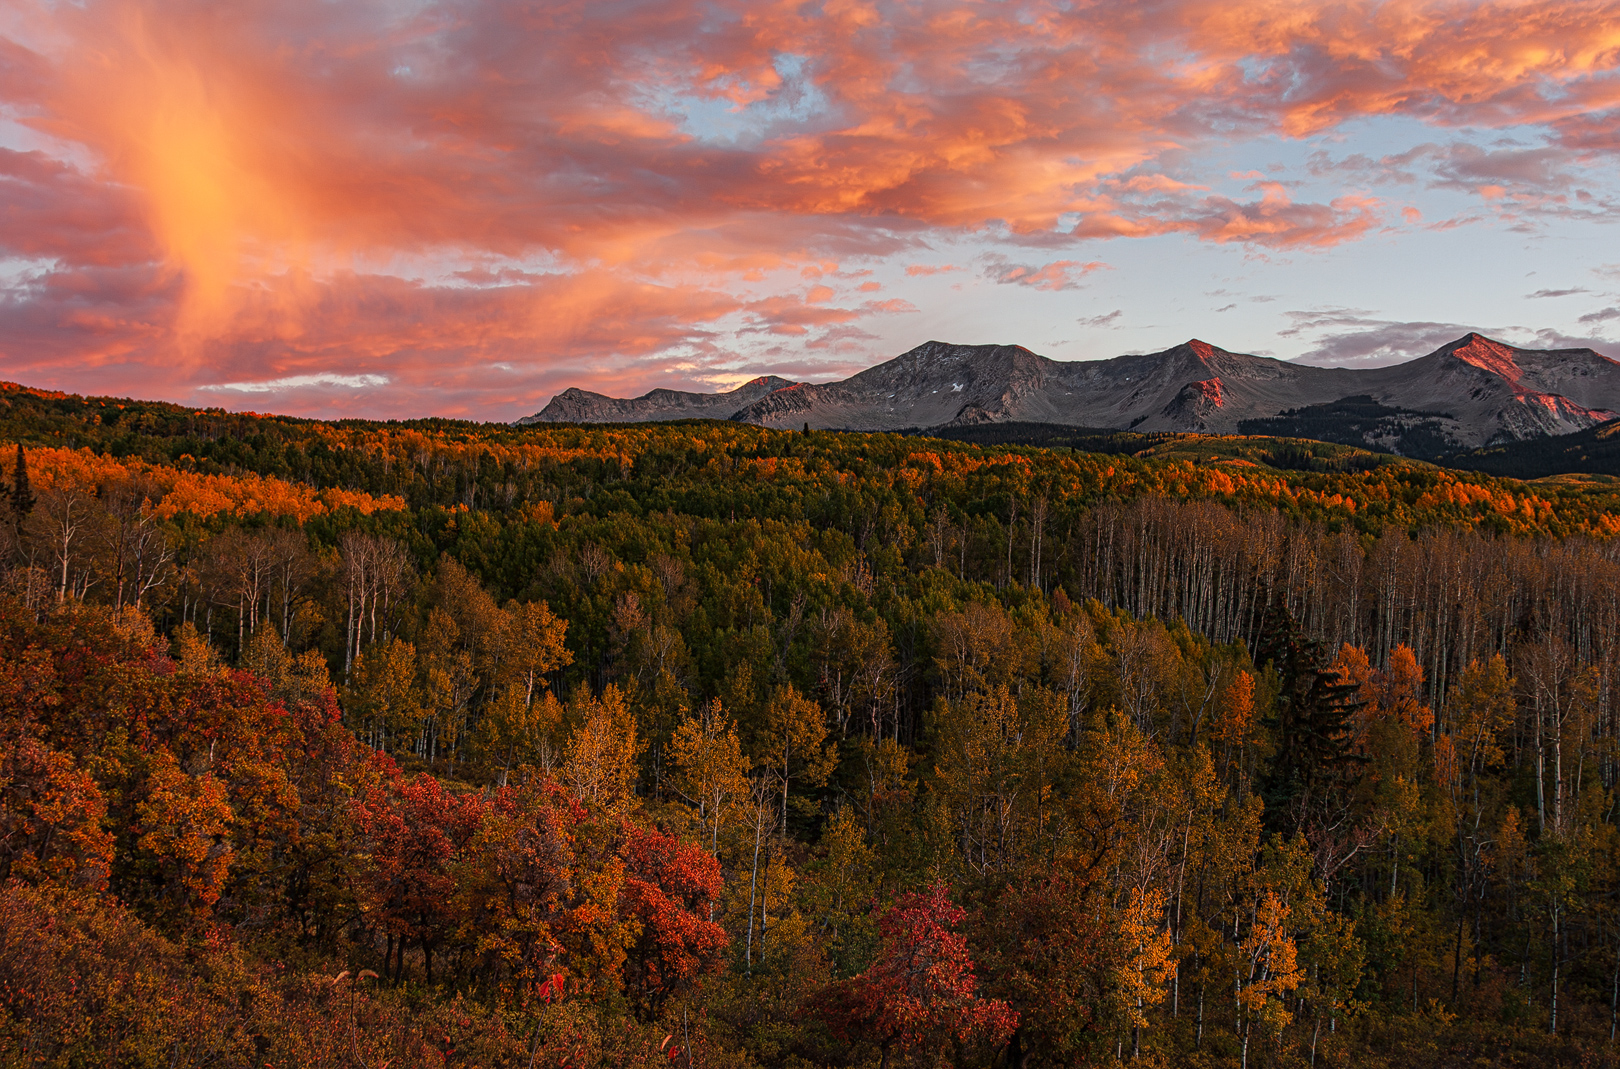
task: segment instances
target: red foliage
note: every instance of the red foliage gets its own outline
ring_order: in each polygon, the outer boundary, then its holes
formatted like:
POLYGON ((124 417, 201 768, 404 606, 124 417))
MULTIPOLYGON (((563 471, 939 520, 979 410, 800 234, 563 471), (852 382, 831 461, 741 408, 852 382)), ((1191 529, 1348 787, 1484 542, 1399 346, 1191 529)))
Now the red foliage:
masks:
POLYGON ((645 1005, 656 1010, 666 997, 719 967, 728 940, 721 927, 706 918, 723 885, 718 861, 712 854, 654 829, 626 823, 624 853, 626 873, 620 896, 620 910, 639 925, 639 933, 630 947, 626 971, 627 985, 638 991, 645 1005))
POLYGON ((951 929, 964 918, 964 912, 949 901, 944 884, 937 883, 925 893, 902 896, 878 921, 883 944, 877 959, 864 974, 837 986, 830 993, 831 1025, 846 1038, 864 1036, 876 1042, 886 1065, 891 1051, 902 1053, 922 1048, 938 1049, 954 1040, 1000 1044, 1012 1033, 1019 1017, 1004 1001, 980 998, 966 940, 951 929))
POLYGON ((0 599, 0 748, 6 753, 0 818, 15 835, 1 865, 29 880, 109 886, 127 902, 187 923, 224 910, 285 911, 305 930, 316 908, 341 896, 328 860, 341 852, 348 793, 379 781, 352 736, 339 725, 332 693, 289 708, 271 699, 251 675, 179 673, 150 632, 83 606, 40 618, 9 599, 0 599))
POLYGON ((398 964, 394 966, 396 976, 403 970, 405 946, 413 942, 423 950, 426 979, 432 983, 432 950, 457 925, 456 881, 453 868, 480 828, 487 807, 478 795, 451 795, 431 776, 424 774, 398 785, 389 795, 377 790, 359 809, 360 822, 371 844, 373 865, 369 888, 373 906, 385 931, 397 940, 398 964))

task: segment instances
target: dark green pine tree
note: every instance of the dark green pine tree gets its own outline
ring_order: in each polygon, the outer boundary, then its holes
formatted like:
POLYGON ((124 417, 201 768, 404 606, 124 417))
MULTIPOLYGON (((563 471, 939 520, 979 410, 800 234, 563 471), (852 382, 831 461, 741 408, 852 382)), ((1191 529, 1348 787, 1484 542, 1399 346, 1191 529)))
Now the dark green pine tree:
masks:
POLYGON ((22 443, 18 443, 13 480, 9 492, 9 502, 14 521, 20 523, 33 509, 36 499, 32 491, 22 443))
POLYGON ((1330 662, 1319 641, 1305 637, 1284 605, 1272 604, 1265 611, 1253 658, 1257 665, 1270 667, 1277 677, 1279 689, 1274 712, 1266 723, 1277 746, 1271 767, 1261 784, 1267 828, 1290 835, 1341 804, 1348 788, 1354 783, 1367 759, 1351 750, 1353 714, 1364 704, 1356 696, 1357 688, 1329 669, 1330 662))

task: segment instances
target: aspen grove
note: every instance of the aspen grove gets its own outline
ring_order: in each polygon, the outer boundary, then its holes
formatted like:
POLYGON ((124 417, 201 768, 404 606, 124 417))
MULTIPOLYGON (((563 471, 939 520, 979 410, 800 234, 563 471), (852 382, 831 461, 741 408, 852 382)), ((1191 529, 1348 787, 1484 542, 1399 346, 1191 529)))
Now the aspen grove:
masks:
POLYGON ((1122 1062, 1196 1066, 1613 1065, 1620 1061, 1620 722, 1620 498, 1601 482, 1509 480, 1364 455, 1301 469, 1196 444, 1143 457, 708 423, 600 428, 304 421, 8 389, 0 421, 8 446, 0 535, 0 1062, 22 1066, 1043 1066, 1122 1062))

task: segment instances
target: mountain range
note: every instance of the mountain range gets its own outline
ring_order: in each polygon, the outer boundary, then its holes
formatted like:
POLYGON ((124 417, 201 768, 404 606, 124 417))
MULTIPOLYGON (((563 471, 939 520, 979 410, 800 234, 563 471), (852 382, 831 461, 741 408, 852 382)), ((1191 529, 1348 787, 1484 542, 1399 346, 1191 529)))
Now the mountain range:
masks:
POLYGON ((1421 358, 1380 368, 1328 368, 1234 353, 1195 339, 1158 353, 1073 362, 1054 361, 1017 345, 961 345, 931 341, 837 383, 810 384, 766 376, 717 395, 657 390, 635 399, 617 399, 575 388, 559 393, 542 411, 518 422, 637 422, 698 417, 728 419, 770 427, 888 431, 930 429, 1014 422, 1147 432, 1283 434, 1340 441, 1412 455, 1431 455, 1582 431, 1620 416, 1620 364, 1588 348, 1531 351, 1471 333, 1421 358))

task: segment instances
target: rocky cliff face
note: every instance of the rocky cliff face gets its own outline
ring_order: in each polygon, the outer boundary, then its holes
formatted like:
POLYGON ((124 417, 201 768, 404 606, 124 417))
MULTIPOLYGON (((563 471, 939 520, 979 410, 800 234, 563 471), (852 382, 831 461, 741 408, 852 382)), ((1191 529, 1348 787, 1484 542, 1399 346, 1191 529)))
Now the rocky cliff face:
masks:
POLYGON ((710 395, 659 390, 629 401, 573 389, 558 395, 542 412, 522 422, 654 420, 706 416, 774 427, 882 431, 1016 421, 1123 430, 1237 433, 1241 423, 1359 396, 1425 421, 1432 438, 1463 447, 1577 431, 1614 417, 1620 409, 1620 364, 1590 350, 1522 350, 1472 333, 1426 356, 1394 367, 1371 369, 1320 368, 1230 352, 1196 339, 1158 353, 1094 361, 1058 362, 1013 345, 955 345, 934 340, 838 383, 810 384, 760 378, 730 393, 710 395))

